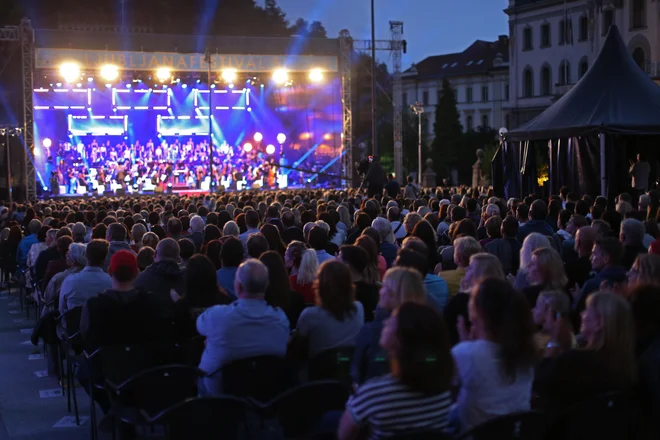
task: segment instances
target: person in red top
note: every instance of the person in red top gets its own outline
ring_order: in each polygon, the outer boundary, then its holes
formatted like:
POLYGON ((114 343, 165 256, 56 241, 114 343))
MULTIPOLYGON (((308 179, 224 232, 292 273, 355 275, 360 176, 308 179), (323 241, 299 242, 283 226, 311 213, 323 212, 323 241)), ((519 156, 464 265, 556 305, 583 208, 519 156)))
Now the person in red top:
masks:
POLYGON ((315 295, 313 287, 314 278, 318 268, 318 263, 315 250, 308 248, 302 241, 292 241, 287 248, 285 255, 285 262, 286 266, 290 271, 289 281, 292 290, 301 294, 306 304, 315 304, 315 295))

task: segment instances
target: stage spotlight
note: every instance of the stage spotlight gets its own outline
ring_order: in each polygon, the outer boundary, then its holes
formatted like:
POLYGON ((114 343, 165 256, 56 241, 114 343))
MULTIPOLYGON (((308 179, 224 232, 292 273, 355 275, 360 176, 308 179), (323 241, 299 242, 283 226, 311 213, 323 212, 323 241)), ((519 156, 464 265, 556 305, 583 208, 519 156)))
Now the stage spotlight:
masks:
POLYGON ((68 62, 60 65, 59 72, 66 82, 71 83, 77 80, 80 76, 80 68, 78 64, 72 62, 68 62))
POLYGON ((52 142, 51 139, 47 138, 45 138, 42 142, 43 147, 48 148, 50 148, 52 146, 52 142))
POLYGON ((111 88, 112 86, 112 84, 108 83, 106 83, 105 86, 107 88, 111 88))
POLYGON ((229 89, 233 89, 234 88, 234 84, 232 83, 231 82, 228 86, 229 89))
POLYGON ((273 155, 275 153, 276 149, 274 145, 270 144, 266 147, 266 153, 269 155, 273 155))
POLYGON ((243 148, 245 152, 251 152, 253 147, 252 144, 248 142, 244 144, 243 148))
POLYGON ((224 81, 230 83, 235 81, 237 76, 236 70, 232 69, 225 69, 227 70, 223 70, 221 75, 224 81))
POLYGON ((213 89, 217 88, 216 87, 216 85, 215 84, 211 84, 210 88, 211 87, 213 89))
POLYGON ((93 82, 93 77, 88 77, 87 80, 89 83, 93 82))
POLYGON ((261 142, 263 140, 263 136, 260 132, 256 132, 254 135, 254 138, 255 142, 261 142))
POLYGON ((58 88, 62 87, 62 83, 59 83, 59 82, 55 84, 57 88, 58 86, 58 88))
POLYGON ((310 71, 309 75, 309 79, 313 82, 321 82, 323 79, 323 72, 321 69, 315 68, 310 71))
POLYGON ((197 79, 196 81, 198 85, 199 84, 201 83, 201 79, 197 79))
POLYGON ((323 136, 324 140, 328 141, 332 139, 332 135, 329 133, 328 133, 323 136))
POLYGON ((286 135, 284 133, 280 133, 277 135, 277 139, 278 143, 282 144, 286 142, 286 135))
POLYGON ((273 72, 273 74, 272 78, 275 83, 279 85, 282 85, 287 82, 288 78, 288 73, 286 70, 282 69, 278 69, 273 72))
POLYGON ((76 87, 81 88, 82 87, 82 83, 78 83, 77 82, 76 87))
POLYGON ((189 86, 188 85, 184 83, 183 85, 182 83, 182 88, 185 89, 189 86))
POLYGON ((101 77, 107 81, 113 81, 117 79, 119 75, 119 70, 117 66, 108 64, 107 65, 103 65, 100 70, 100 73, 101 77))
POLYGON ((159 68, 156 72, 156 76, 159 81, 163 82, 167 80, 171 77, 171 70, 168 68, 159 68))
POLYGON ((43 187, 43 191, 48 191, 48 187, 44 186, 43 187))
POLYGON ((126 88, 129 89, 133 86, 130 84, 126 84, 126 88))

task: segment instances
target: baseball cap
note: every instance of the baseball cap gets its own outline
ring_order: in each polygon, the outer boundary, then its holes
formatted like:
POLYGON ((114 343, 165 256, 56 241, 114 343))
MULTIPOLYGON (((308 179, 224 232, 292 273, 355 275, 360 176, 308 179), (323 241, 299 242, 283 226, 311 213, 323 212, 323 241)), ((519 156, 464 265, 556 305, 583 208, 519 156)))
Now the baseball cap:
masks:
POLYGON ((114 253, 111 259, 108 271, 110 276, 118 275, 123 280, 129 280, 134 278, 139 274, 139 269, 136 255, 128 250, 121 250, 115 253, 114 253))

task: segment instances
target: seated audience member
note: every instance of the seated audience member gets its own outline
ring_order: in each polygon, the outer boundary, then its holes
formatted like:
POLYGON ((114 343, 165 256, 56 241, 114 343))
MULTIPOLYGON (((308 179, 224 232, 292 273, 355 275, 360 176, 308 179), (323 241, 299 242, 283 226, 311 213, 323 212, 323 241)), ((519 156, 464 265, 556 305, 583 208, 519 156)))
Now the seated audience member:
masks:
MULTIPOLYGON (((484 247, 493 241, 502 238, 501 231, 502 222, 502 218, 498 216, 492 216, 487 220, 485 224, 486 238, 479 241, 483 248, 484 247)), ((494 206, 493 204, 489 206, 494 206)))
POLYGON ((428 221, 424 220, 416 225, 411 236, 419 239, 426 245, 427 265, 429 269, 429 272, 433 270, 438 262, 437 257, 437 237, 434 229, 428 221))
POLYGON ((222 267, 220 256, 223 240, 228 239, 224 236, 223 238, 215 240, 210 241, 204 246, 202 254, 208 257, 212 262, 217 271, 222 267))
POLYGON ((326 231, 322 228, 318 226, 314 226, 309 230, 308 239, 308 243, 311 248, 315 250, 317 257, 317 261, 319 266, 323 264, 325 261, 332 260, 336 259, 326 251, 328 243, 328 235, 326 231))
MULTIPOLYGON (((401 267, 407 267, 418 270, 423 277, 425 289, 429 303, 437 308, 441 313, 447 303, 449 298, 449 294, 446 282, 441 277, 427 272, 428 268, 427 264, 426 253, 420 253, 409 246, 405 249, 400 250, 394 265, 401 267)), ((410 241, 410 238, 405 239, 410 241)))
POLYGON ((149 246, 145 246, 140 249, 137 255, 138 266, 140 273, 144 272, 148 267, 154 263, 155 255, 155 250, 149 246))
POLYGON ((530 233, 523 242, 520 252, 520 267, 513 284, 515 289, 521 291, 530 286, 527 274, 528 274, 528 267, 530 263, 533 252, 542 248, 547 248, 551 246, 550 242, 547 237, 538 233, 530 233))
POLYGON ((62 284, 69 275, 76 274, 82 271, 86 265, 86 245, 76 243, 72 243, 69 247, 66 258, 68 269, 53 276, 48 283, 44 293, 44 298, 46 305, 42 312, 42 318, 47 312, 59 309, 59 300, 62 284))
POLYGON ((501 221, 501 238, 497 238, 487 243, 484 247, 487 252, 497 256, 501 261, 505 274, 510 274, 515 275, 518 271, 520 263, 520 254, 521 244, 516 238, 519 225, 515 217, 509 215, 501 221))
POLYGON ((72 230, 72 238, 74 242, 79 243, 85 243, 85 239, 87 234, 87 229, 84 224, 85 223, 79 222, 78 222, 73 225, 72 230))
POLYGON ((284 261, 278 252, 274 251, 268 251, 261 254, 260 261, 268 268, 269 282, 265 295, 265 300, 270 307, 282 309, 285 313, 292 329, 295 328, 299 317, 302 311, 305 307, 305 303, 303 297, 300 293, 296 292, 291 289, 284 261))
POLYGON ((185 237, 186 238, 179 238, 177 242, 179 246, 180 250, 180 265, 182 269, 185 269, 188 261, 195 253, 195 244, 189 238, 185 237))
POLYGON ((264 235, 258 232, 250 235, 247 241, 247 253, 249 258, 253 258, 258 259, 265 252, 269 251, 269 244, 267 240, 264 235))
POLYGON ((405 302, 416 302, 422 304, 427 304, 427 298, 423 285, 423 279, 419 272, 413 269, 404 267, 393 267, 387 271, 379 292, 379 303, 374 315, 374 320, 365 324, 361 329, 356 339, 356 345, 351 366, 351 376, 356 384, 362 384, 368 379, 381 375, 384 371, 388 371, 387 356, 387 351, 382 348, 379 343, 385 322, 390 316, 393 310, 405 302))
POLYGON ((364 322, 364 309, 362 304, 355 301, 354 290, 348 267, 338 260, 324 262, 319 268, 314 285, 316 293, 316 306, 307 308, 300 315, 297 327, 297 334, 292 342, 293 351, 306 351, 309 358, 330 349, 343 347, 354 346, 356 337, 364 322))
POLYGON ((146 226, 141 223, 135 223, 131 229, 131 247, 133 251, 138 252, 143 247, 142 240, 144 236, 147 232, 146 226))
POLYGON ((553 229, 547 222, 547 205, 543 200, 537 199, 530 206, 529 215, 529 219, 525 224, 520 226, 517 237, 520 242, 524 242, 525 238, 532 233, 538 233, 545 236, 551 236, 555 233, 553 229))
POLYGON ((36 281, 41 281, 42 280, 36 277, 36 263, 39 255, 49 248, 55 246, 57 230, 53 229, 49 226, 42 226, 37 233, 37 239, 38 241, 31 246, 27 255, 26 266, 28 270, 26 284, 30 286, 32 278, 36 281))
POLYGON ((408 302, 398 307, 383 329, 380 341, 381 346, 388 352, 391 374, 372 379, 362 385, 348 401, 345 412, 341 419, 338 434, 340 440, 355 439, 362 428, 369 428, 371 439, 379 439, 416 430, 434 430, 441 431, 448 426, 451 403, 451 386, 453 367, 444 323, 440 314, 434 308, 425 305, 408 302))
POLYGON ((149 247, 155 250, 159 241, 160 241, 159 237, 154 233, 152 232, 148 232, 143 235, 142 242, 142 247, 149 247))
POLYGON ((301 294, 306 305, 315 303, 315 296, 313 288, 313 284, 316 272, 318 269, 318 263, 316 253, 313 249, 308 249, 305 244, 301 241, 294 240, 289 243, 285 255, 285 265, 290 271, 289 282, 292 290, 301 294))
MULTIPOLYGON (((536 303, 532 311, 533 315, 534 323, 539 330, 535 333, 535 342, 540 354, 544 357, 547 344, 552 338, 552 334, 557 324, 557 320, 560 318, 568 319, 571 310, 570 299, 563 290, 553 291, 548 290, 540 292, 536 299, 536 303)), ((576 345, 573 337, 572 348, 576 345)))
POLYGON ((59 305, 59 312, 63 313, 75 307, 84 305, 89 299, 98 295, 111 287, 112 283, 110 276, 103 271, 102 267, 105 261, 108 250, 108 242, 104 240, 93 240, 86 246, 86 267, 78 273, 69 275, 63 282, 60 290, 59 305))
POLYGON ((367 253, 369 257, 365 274, 365 277, 372 283, 379 283, 387 270, 387 264, 384 257, 379 254, 380 240, 377 232, 373 228, 369 227, 364 229, 362 235, 356 239, 354 244, 364 249, 367 253))
POLYGON ((596 274, 593 278, 584 283, 574 308, 578 314, 585 310, 587 298, 594 292, 598 291, 604 282, 609 288, 625 283, 627 279, 626 271, 620 264, 622 249, 621 243, 615 238, 604 238, 596 240, 594 245, 591 257, 592 268, 596 274))
POLYGON ((508 281, 496 279, 486 279, 474 288, 469 306, 470 312, 471 331, 468 335, 463 319, 459 318, 459 330, 461 342, 452 348, 452 352, 460 385, 456 408, 456 416, 460 431, 464 432, 494 418, 516 412, 530 410, 531 389, 537 352, 533 339, 534 327, 530 307, 523 295, 516 291, 508 281))
MULTIPOLYGON (((463 237, 471 237, 476 239, 476 227, 474 223, 471 219, 463 219, 454 224, 450 227, 449 234, 452 240, 452 245, 442 247, 438 250, 441 263, 441 270, 453 270, 457 268, 454 258, 454 247, 456 239, 463 237)), ((455 208, 452 212, 456 211, 455 208)), ((437 272, 438 268, 434 271, 437 272)))
POLYGON ((354 218, 354 227, 348 230, 348 235, 346 240, 346 244, 354 244, 355 240, 360 236, 365 228, 369 227, 371 223, 371 219, 368 214, 362 211, 357 211, 354 218))
POLYGON ((482 248, 474 237, 461 237, 454 240, 453 251, 453 259, 457 268, 453 270, 445 270, 440 273, 447 284, 450 296, 454 296, 460 292, 461 283, 465 275, 465 272, 472 255, 482 252, 482 248))
POLYGON ((623 268, 627 270, 631 268, 633 263, 639 254, 643 254, 647 253, 647 248, 643 246, 643 242, 645 231, 644 225, 641 221, 627 217, 621 224, 621 228, 619 238, 622 244, 623 250, 620 263, 623 268))
POLYGON ((171 298, 170 291, 173 289, 180 294, 185 294, 184 287, 184 271, 179 267, 180 253, 180 249, 178 244, 173 238, 166 238, 158 242, 155 254, 154 263, 149 266, 146 270, 138 275, 134 283, 135 287, 154 296, 154 306, 159 305, 158 312, 163 319, 173 314, 174 304, 171 298))
POLYGON ((283 259, 286 249, 286 247, 280 236, 277 226, 267 223, 262 226, 260 230, 262 235, 266 238, 269 246, 269 250, 278 252, 283 259))
POLYGON ((239 238, 240 234, 240 230, 237 224, 233 221, 227 221, 224 226, 222 230, 222 236, 231 236, 237 238, 239 238))
POLYGON ((108 226, 105 239, 109 242, 108 254, 103 268, 107 271, 112 255, 119 250, 126 250, 135 253, 131 248, 129 244, 126 240, 127 236, 127 231, 125 226, 120 223, 113 223, 108 226))
POLYGON ((551 248, 542 248, 534 251, 527 270, 527 276, 530 286, 524 289, 523 293, 528 300, 531 308, 536 304, 536 299, 539 293, 544 290, 565 291, 567 298, 571 299, 568 289, 568 279, 565 274, 564 267, 560 256, 558 252, 551 248))
POLYGON ((305 242, 304 235, 302 229, 297 226, 296 225, 295 213, 288 211, 283 213, 282 212, 281 221, 284 229, 281 234, 281 237, 284 243, 287 245, 294 241, 305 242))
POLYGON ((200 380, 199 395, 219 395, 222 391, 220 374, 216 374, 226 363, 240 359, 268 355, 285 357, 290 329, 289 322, 283 310, 269 306, 265 299, 265 293, 268 286, 268 271, 263 263, 254 259, 248 259, 240 265, 236 273, 234 290, 239 298, 231 304, 214 306, 203 312, 197 319, 197 329, 199 334, 206 337, 206 345, 199 368, 208 375, 200 380))
POLYGON ((402 241, 405 238, 406 234, 405 228, 403 226, 403 222, 401 222, 401 217, 400 210, 398 206, 393 206, 387 209, 387 219, 391 224, 391 225, 395 239, 398 242, 402 241))
POLYGON ((388 268, 392 267, 397 254, 398 248, 395 242, 394 236, 390 222, 384 218, 380 217, 374 219, 371 226, 378 232, 380 240, 380 253, 384 258, 388 268))
POLYGON ((652 254, 640 254, 637 258, 627 274, 628 288, 631 289, 641 285, 651 285, 660 286, 660 256, 652 254))
POLYGON ((220 252, 220 257, 222 264, 222 268, 217 271, 216 274, 217 284, 226 291, 233 300, 237 298, 234 288, 236 275, 238 268, 243 260, 243 248, 240 240, 232 236, 225 238, 225 239, 220 252))
POLYGON ((193 242, 194 246, 194 253, 200 253, 201 249, 204 244, 204 219, 197 214, 190 219, 190 227, 191 233, 187 238, 193 242))
POLYGON ((373 315, 379 300, 379 285, 365 281, 364 275, 366 270, 369 259, 367 252, 361 247, 354 245, 345 245, 340 247, 339 256, 339 260, 346 264, 349 269, 355 292, 355 299, 363 305, 365 318, 365 322, 369 322, 373 320, 373 315))
POLYGON ((196 321, 200 314, 212 306, 230 304, 232 300, 224 289, 217 287, 215 266, 206 255, 196 254, 189 259, 184 277, 185 281, 185 294, 182 298, 176 291, 170 291, 172 298, 176 303, 177 315, 178 319, 176 321, 180 328, 178 336, 183 338, 197 335, 196 321))
POLYGON ((56 246, 56 242, 60 237, 67 236, 71 237, 71 230, 67 227, 63 227, 55 232, 55 240, 52 245, 39 254, 39 255, 34 266, 35 275, 37 280, 43 280, 45 276, 49 262, 60 258, 61 256, 56 246))
POLYGON ((244 256, 246 258, 248 257, 247 248, 248 240, 251 234, 255 234, 260 232, 259 229, 260 217, 258 212, 254 210, 249 210, 244 214, 245 222, 247 229, 246 231, 242 233, 239 237, 245 249, 244 256))
POLYGON ((68 236, 62 236, 56 240, 56 248, 60 256, 60 258, 50 261, 47 266, 42 282, 42 286, 47 286, 52 277, 61 272, 65 271, 69 267, 66 258, 67 253, 70 246, 73 242, 72 238, 68 236))
POLYGON ((564 268, 569 281, 569 286, 574 287, 576 284, 580 289, 589 278, 592 270, 591 263, 591 255, 594 243, 598 237, 596 229, 591 226, 583 226, 576 231, 575 236, 575 243, 574 247, 578 258, 573 262, 564 264, 564 268))
POLYGON ((616 294, 608 292, 596 292, 587 299, 581 325, 581 335, 586 341, 586 349, 571 349, 571 334, 566 320, 559 319, 553 332, 554 339, 547 345, 545 360, 537 367, 535 388, 546 409, 553 411, 561 410, 591 397, 609 392, 631 390, 636 380, 635 344, 633 319, 630 306, 625 299, 616 294))

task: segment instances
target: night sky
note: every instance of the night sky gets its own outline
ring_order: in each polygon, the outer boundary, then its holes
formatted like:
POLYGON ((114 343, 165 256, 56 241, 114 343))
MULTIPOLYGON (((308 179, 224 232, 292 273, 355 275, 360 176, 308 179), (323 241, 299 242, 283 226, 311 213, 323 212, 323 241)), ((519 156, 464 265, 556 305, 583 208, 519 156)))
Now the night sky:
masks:
MULTIPOLYGON (((388 20, 399 20, 404 22, 404 37, 408 43, 408 53, 403 59, 404 68, 409 67, 412 62, 420 61, 427 56, 461 51, 477 39, 496 41, 498 35, 508 34, 508 18, 502 10, 508 6, 508 0, 376 0, 376 39, 390 39, 388 20)), ((277 0, 291 22, 300 16, 308 21, 319 20, 325 25, 329 37, 336 37, 341 29, 348 29, 355 39, 370 39, 370 0, 277 0)), ((385 52, 377 56, 382 61, 389 61, 390 57, 385 52)))

